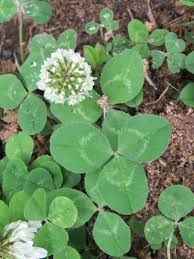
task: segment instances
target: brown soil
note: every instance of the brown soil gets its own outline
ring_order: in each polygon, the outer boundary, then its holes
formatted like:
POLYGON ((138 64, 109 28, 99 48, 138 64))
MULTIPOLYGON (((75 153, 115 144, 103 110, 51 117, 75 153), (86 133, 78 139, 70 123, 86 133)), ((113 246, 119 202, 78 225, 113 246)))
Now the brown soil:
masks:
MULTIPOLYGON (((175 76, 169 75, 165 66, 159 71, 149 71, 149 75, 157 86, 157 90, 145 83, 144 90, 145 97, 142 105, 137 110, 133 109, 131 113, 146 113, 159 114, 167 118, 172 125, 173 129, 173 134, 170 146, 164 155, 158 160, 147 165, 147 174, 149 181, 150 192, 148 201, 145 207, 137 216, 140 221, 145 222, 150 216, 158 213, 157 202, 159 195, 163 189, 172 184, 183 184, 194 190, 194 114, 193 109, 186 107, 177 101, 173 101, 172 96, 179 91, 182 86, 184 80, 190 79, 194 79, 194 77, 185 72, 175 76), (168 88, 164 96, 157 103, 156 101, 167 87, 168 88)), ((93 44, 101 39, 99 36, 93 37, 84 33, 84 26, 87 21, 94 20, 98 21, 99 10, 105 7, 109 7, 113 9, 116 18, 120 20, 120 32, 127 35, 127 25, 130 19, 128 9, 129 7, 134 17, 150 23, 146 0, 111 0, 107 1, 103 0, 50 0, 54 10, 52 18, 47 25, 39 26, 25 20, 25 35, 24 46, 26 47, 31 36, 44 31, 54 34, 56 36, 67 28, 73 28, 77 30, 79 35, 79 40, 78 49, 81 49, 83 45, 89 43, 93 44)), ((157 23, 158 27, 166 27, 170 30, 177 32, 182 38, 185 29, 181 23, 194 19, 194 9, 184 7, 171 0, 151 0, 151 8, 154 16, 157 23)), ((0 47, 2 44, 0 64, 0 73, 6 73, 15 71, 15 60, 13 54, 18 49, 17 26, 17 20, 15 17, 10 23, 0 24, 0 47)), ((166 248, 154 253, 149 248, 145 241, 135 236, 130 254, 140 259, 155 258, 159 259, 166 258, 166 248)), ((15 120, 15 112, 6 111, 6 119, 1 127, 0 138, 4 144, 8 136, 19 129, 15 120)), ((180 242, 178 248, 174 251, 173 258, 194 258, 194 249, 188 248, 180 242)), ((109 258, 97 249, 93 249, 98 259, 109 258)), ((40 148, 44 142, 39 135, 36 139, 40 148)), ((189 45, 188 49, 193 49, 189 45)), ((2 145, 0 144, 0 150, 2 145)))

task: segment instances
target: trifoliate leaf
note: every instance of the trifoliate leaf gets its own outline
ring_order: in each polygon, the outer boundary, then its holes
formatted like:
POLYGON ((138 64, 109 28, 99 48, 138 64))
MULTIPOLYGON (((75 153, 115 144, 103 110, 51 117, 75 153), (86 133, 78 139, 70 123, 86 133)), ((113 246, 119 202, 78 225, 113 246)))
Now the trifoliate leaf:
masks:
POLYGON ((131 246, 131 232, 129 227, 122 219, 122 218, 115 214, 110 212, 101 212, 98 216, 95 223, 94 222, 93 235, 94 239, 96 243, 102 251, 111 256, 121 256, 127 252, 128 252, 131 246))
POLYGON ((186 105, 188 105, 194 108, 194 83, 190 82, 192 83, 188 83, 182 90, 180 94, 180 100, 186 105))
POLYGON ((132 214, 138 211, 143 208, 147 199, 148 193, 148 186, 146 176, 142 166, 136 163, 128 162, 124 157, 117 156, 104 166, 100 174, 98 182, 99 187, 102 197, 108 206, 112 209, 121 214, 128 215, 132 214))
POLYGON ((100 24, 97 23, 93 21, 86 23, 85 28, 85 32, 89 34, 90 35, 96 34, 99 30, 100 28, 100 24))
POLYGON ((49 207, 48 218, 48 220, 52 222, 52 223, 64 228, 68 228, 72 227, 75 223, 77 219, 78 213, 77 209, 74 204, 73 201, 66 197, 56 197, 51 203, 49 207))
POLYGON ((162 213, 167 217, 176 221, 178 221, 183 217, 187 215, 194 207, 194 196, 190 189, 184 186, 180 185, 174 185, 165 189, 160 195, 158 203, 159 208, 162 213))
POLYGON ((41 247, 47 250, 48 252, 48 256, 60 253, 60 252, 64 251, 67 245, 68 239, 68 233, 62 228, 56 225, 50 223, 46 223, 40 228, 36 234, 34 241, 34 246, 41 247))
POLYGON ((162 155, 166 149, 168 145, 170 138, 172 130, 170 124, 163 118, 159 116, 151 115, 138 115, 134 116, 130 119, 129 126, 122 129, 119 135, 118 140, 118 152, 129 160, 139 162, 151 161, 156 159, 162 155))
POLYGON ((7 74, 3 75, 0 75, 0 108, 7 109, 13 109, 17 107, 20 104, 27 94, 27 93, 21 82, 15 75, 11 74, 7 74))
POLYGON ((96 208, 91 200, 92 199, 89 199, 87 195, 80 191, 74 189, 66 188, 61 188, 48 193, 48 204, 50 205, 51 202, 57 197, 65 196, 73 201, 78 211, 78 216, 77 221, 74 226, 75 227, 79 227, 85 224, 92 216, 96 210, 96 208))
POLYGON ((57 46, 58 48, 69 49, 74 49, 74 51, 77 45, 77 32, 73 29, 68 29, 66 30, 60 34, 57 40, 57 46))
POLYGON ((167 35, 168 31, 164 29, 157 29, 155 30, 150 34, 149 39, 150 43, 155 46, 160 46, 164 44, 165 42, 165 36, 167 35))
POLYGON ((128 28, 128 32, 130 40, 136 43, 142 43, 147 41, 148 37, 148 30, 145 25, 146 24, 143 24, 140 20, 134 19, 130 22, 129 21, 128 28))
POLYGON ((50 150, 53 157, 57 162, 66 168, 66 169, 76 173, 80 173, 93 171, 98 168, 111 156, 112 152, 108 141, 104 135, 97 129, 93 126, 85 123, 73 123, 66 126, 61 127, 55 131, 51 137, 50 142, 50 150))
POLYGON ((108 101, 112 104, 120 103, 124 103, 131 100, 138 94, 142 87, 144 82, 144 72, 143 63, 139 54, 135 51, 126 49, 118 55, 110 59, 108 63, 104 67, 101 76, 101 85, 103 93, 109 98, 108 101))
POLYGON ((145 236, 147 240, 150 244, 160 244, 166 239, 168 239, 174 227, 174 223, 172 221, 161 215, 157 215, 159 216, 154 216, 147 221, 144 228, 145 236))
POLYGON ((170 32, 167 35, 166 33, 165 40, 165 46, 168 52, 171 53, 178 53, 184 51, 185 47, 185 43, 184 40, 180 39, 178 39, 176 33, 170 32))
POLYGON ((178 228, 179 226, 180 233, 182 237, 185 244, 193 248, 194 246, 194 217, 189 217, 187 218, 183 221, 179 223, 178 228))
POLYGON ((30 135, 33 135, 39 133, 44 127, 46 123, 47 117, 47 109, 45 103, 39 98, 35 96, 30 95, 26 97, 26 98, 20 106, 18 112, 18 122, 23 131, 30 135))
POLYGON ((194 74, 194 51, 192 51, 187 57, 186 55, 185 62, 185 68, 190 72, 193 74, 194 74))
POLYGON ((46 220, 47 214, 47 195, 45 190, 40 188, 38 189, 36 189, 32 196, 27 202, 24 209, 24 216, 26 220, 35 221, 40 221, 38 220, 44 221, 46 220))
POLYGON ((1 0, 0 3, 0 22, 8 22, 16 12, 17 11, 17 7, 16 6, 13 2, 13 0, 1 0))
POLYGON ((103 134, 107 137, 114 151, 116 151, 118 148, 118 136, 122 128, 124 128, 129 126, 130 115, 129 114, 118 110, 112 109, 107 113, 102 125, 102 130, 103 134), (122 127, 121 126, 122 124, 122 127))
POLYGON ((25 185, 24 186, 24 190, 27 194, 31 195, 37 188, 43 188, 47 191, 50 191, 54 189, 54 184, 51 176, 49 172, 43 168, 37 168, 33 170, 28 174, 28 175, 26 179, 25 185))
POLYGON ((3 175, 3 181, 2 186, 3 192, 7 199, 9 199, 17 192, 23 190, 23 189, 28 173, 26 166, 22 160, 9 160, 7 163, 6 169, 4 170, 3 175))
POLYGON ((11 135, 6 144, 5 149, 6 154, 9 159, 19 159, 23 160, 27 165, 30 160, 32 155, 34 144, 32 138, 25 133, 23 132, 19 132, 21 133, 11 135))
POLYGON ((24 213, 24 208, 26 204, 30 197, 23 191, 19 191, 14 194, 10 200, 9 205, 10 212, 11 216, 11 222, 12 222, 19 220, 25 220, 24 213))

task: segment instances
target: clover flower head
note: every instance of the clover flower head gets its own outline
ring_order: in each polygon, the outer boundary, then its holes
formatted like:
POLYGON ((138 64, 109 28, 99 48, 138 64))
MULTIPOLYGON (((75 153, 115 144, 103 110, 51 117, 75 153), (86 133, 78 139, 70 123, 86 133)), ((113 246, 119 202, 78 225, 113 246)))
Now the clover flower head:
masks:
POLYGON ((90 66, 86 63, 84 58, 80 56, 80 54, 75 52, 71 49, 58 49, 57 51, 51 54, 51 57, 46 59, 41 67, 40 75, 40 79, 37 84, 39 89, 44 91, 44 97, 50 101, 56 103, 62 103, 66 102, 70 105, 74 105, 80 102, 89 96, 89 92, 93 89, 94 83, 95 78, 91 76, 92 71, 90 66))
POLYGON ((5 226, 3 233, 2 239, 0 243, 0 258, 7 259, 34 259, 45 258, 48 254, 46 250, 42 248, 36 247, 33 246, 33 240, 35 236, 36 233, 41 226, 41 222, 31 221, 27 222, 18 220, 20 221, 10 223, 10 224, 5 226))

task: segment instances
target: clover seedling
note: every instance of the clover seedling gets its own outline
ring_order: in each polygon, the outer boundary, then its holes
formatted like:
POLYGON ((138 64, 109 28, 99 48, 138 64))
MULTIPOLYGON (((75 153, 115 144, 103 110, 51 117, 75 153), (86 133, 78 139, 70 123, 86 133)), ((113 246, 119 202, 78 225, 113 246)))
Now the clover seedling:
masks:
POLYGON ((90 34, 91 35, 95 34, 101 29, 105 28, 107 32, 112 31, 118 30, 119 26, 119 22, 118 21, 113 19, 114 15, 112 10, 108 8, 105 8, 100 11, 99 19, 100 17, 100 23, 95 22, 93 21, 89 22, 85 25, 85 29, 86 33, 90 34))
POLYGON ((184 186, 178 185, 174 185, 169 187, 162 192, 159 198, 158 205, 162 215, 153 216, 152 218, 148 220, 145 226, 145 236, 147 240, 153 249, 159 249, 164 241, 167 247, 167 255, 168 259, 172 258, 169 250, 174 248, 178 242, 176 237, 174 235, 176 229, 178 228, 181 236, 185 244, 191 247, 194 247, 194 235, 193 231, 194 217, 189 217, 185 218, 187 214, 191 212, 194 207, 194 197, 193 193, 189 189, 184 186))
POLYGON ((153 59, 153 68, 159 68, 163 63, 165 59, 166 56, 167 58, 167 62, 169 71, 172 73, 176 73, 180 72, 180 69, 184 68, 185 64, 185 55, 181 53, 183 52, 185 48, 185 42, 181 39, 177 39, 177 35, 174 33, 170 32, 166 34, 165 39, 165 45, 167 52, 168 53, 165 53, 161 51, 155 50, 151 51, 151 55, 153 59))

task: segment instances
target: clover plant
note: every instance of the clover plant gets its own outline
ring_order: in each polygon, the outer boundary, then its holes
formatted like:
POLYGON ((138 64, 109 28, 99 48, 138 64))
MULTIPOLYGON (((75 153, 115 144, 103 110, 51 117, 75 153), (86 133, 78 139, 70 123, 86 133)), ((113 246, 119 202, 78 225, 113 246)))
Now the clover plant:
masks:
POLYGON ((193 231, 194 217, 187 215, 192 211, 194 207, 194 196, 191 190, 181 185, 174 185, 165 189, 160 195, 158 202, 158 204, 161 214, 154 216, 147 221, 144 229, 146 238, 150 245, 156 250, 160 248, 163 242, 167 244, 167 255, 168 259, 171 259, 171 254, 170 249, 174 249, 178 242, 177 238, 175 235, 178 229, 182 238, 184 243, 190 247, 194 247, 194 235, 193 231))
MULTIPOLYGON (((10 136, 5 144, 5 156, 0 162, 0 181, 2 193, 0 204, 0 257, 5 258, 18 252, 15 242, 8 248, 9 240, 19 228, 22 234, 27 235, 26 240, 22 239, 22 259, 29 255, 29 250, 43 258, 51 256, 55 259, 64 259, 95 258, 89 251, 95 242, 101 251, 114 258, 134 258, 128 256, 130 251, 133 231, 144 237, 142 226, 130 216, 144 208, 149 192, 147 176, 144 168, 146 164, 159 158, 167 149, 172 133, 172 129, 168 121, 160 116, 149 114, 138 114, 131 116, 131 108, 137 107, 143 101, 143 85, 146 78, 145 59, 152 57, 154 68, 159 68, 166 58, 170 73, 178 73, 183 67, 193 74, 193 52, 187 55, 183 53, 185 49, 185 41, 178 39, 176 34, 163 29, 157 29, 150 33, 141 21, 134 19, 128 24, 128 38, 121 35, 114 35, 113 31, 118 30, 118 21, 114 20, 112 10, 105 8, 100 13, 100 24, 93 22, 86 24, 85 31, 91 35, 101 30, 102 41, 93 47, 88 44, 83 47, 83 56, 75 50, 77 46, 77 32, 73 29, 68 29, 60 34, 57 39, 47 33, 38 34, 31 38, 28 45, 29 54, 16 73, 0 75, 0 109, 16 109, 20 131, 10 136), (37 147, 36 134, 41 134, 48 149, 42 156, 37 147), (107 42, 103 40, 104 27, 113 38, 107 42), (86 227, 88 223, 91 238, 86 242, 86 227)), ((194 246, 192 229, 189 233, 187 228, 193 228, 193 217, 184 218, 194 207, 193 193, 185 187, 177 185, 169 187, 159 197, 159 208, 162 214, 151 218, 145 225, 145 237, 153 249, 159 249, 163 243, 167 246, 167 254, 170 259, 170 249, 175 247, 178 242, 175 231, 178 228, 185 243, 190 246, 194 246)), ((41 24, 47 21, 51 12, 50 6, 45 1, 1 1, 0 12, 2 21, 8 21, 16 11, 21 19, 24 14, 41 24)), ((189 83, 181 93, 180 98, 185 104, 193 105, 190 95, 193 91, 193 83, 189 83)), ((15 236, 20 239, 19 234, 15 236)))

